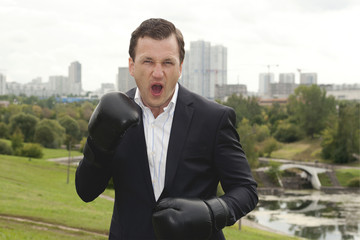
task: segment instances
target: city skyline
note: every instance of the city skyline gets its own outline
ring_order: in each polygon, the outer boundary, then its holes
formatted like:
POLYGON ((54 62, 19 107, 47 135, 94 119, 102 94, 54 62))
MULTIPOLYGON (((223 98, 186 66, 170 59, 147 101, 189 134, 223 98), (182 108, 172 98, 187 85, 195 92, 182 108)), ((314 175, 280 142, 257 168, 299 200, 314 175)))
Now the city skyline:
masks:
POLYGON ((67 75, 68 63, 76 60, 82 63, 82 82, 84 90, 95 90, 101 83, 116 82, 117 68, 128 66, 128 45, 131 32, 145 19, 152 17, 161 17, 172 21, 183 33, 185 40, 185 49, 189 50, 191 41, 203 40, 228 47, 228 84, 246 84, 249 91, 257 92, 259 88, 258 82, 259 74, 268 72, 267 64, 274 74, 289 72, 295 73, 295 81, 299 83, 298 68, 305 72, 316 72, 318 76, 318 84, 360 83, 357 59, 359 52, 360 33, 353 28, 354 24, 360 21, 360 3, 356 1, 340 1, 328 0, 306 1, 296 0, 292 1, 278 0, 269 2, 264 0, 246 1, 225 1, 220 4, 210 1, 183 1, 179 3, 169 3, 159 1, 155 4, 145 2, 141 5, 134 2, 122 3, 112 0, 106 2, 62 1, 49 2, 37 0, 23 1, 0 0, 0 32, 5 33, 0 40, 0 72, 5 75, 8 81, 26 83, 39 76, 45 80, 54 75, 67 75))

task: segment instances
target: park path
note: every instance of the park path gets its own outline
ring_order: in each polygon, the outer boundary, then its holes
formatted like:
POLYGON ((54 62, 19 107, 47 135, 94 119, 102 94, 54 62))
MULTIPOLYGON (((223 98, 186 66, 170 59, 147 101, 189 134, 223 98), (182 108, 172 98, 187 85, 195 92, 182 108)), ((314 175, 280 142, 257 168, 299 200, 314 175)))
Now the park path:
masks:
POLYGON ((29 218, 20 217, 16 216, 0 215, 0 219, 5 219, 3 220, 18 222, 29 223, 40 226, 43 230, 49 230, 50 228, 55 229, 53 228, 58 229, 63 231, 80 232, 98 236, 108 237, 108 235, 106 234, 101 233, 97 232, 68 226, 52 223, 36 220, 29 218))

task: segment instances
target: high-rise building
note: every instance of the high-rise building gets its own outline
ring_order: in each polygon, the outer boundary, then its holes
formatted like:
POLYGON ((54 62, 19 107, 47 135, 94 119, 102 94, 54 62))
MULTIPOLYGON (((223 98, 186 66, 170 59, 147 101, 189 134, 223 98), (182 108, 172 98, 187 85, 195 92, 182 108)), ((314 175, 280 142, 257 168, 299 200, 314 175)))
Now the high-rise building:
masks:
POLYGON ((272 73, 260 73, 259 78, 259 95, 264 96, 269 96, 270 94, 270 84, 274 82, 274 74, 272 73))
POLYGON ((118 70, 116 85, 117 90, 122 92, 126 92, 131 89, 137 86, 134 78, 130 75, 128 67, 119 67, 118 70))
POLYGON ((113 83, 102 83, 101 85, 101 89, 100 91, 104 94, 108 92, 112 92, 115 91, 115 84, 113 83))
POLYGON ((68 93, 71 94, 76 95, 80 95, 82 90, 81 73, 81 65, 79 62, 75 61, 70 64, 69 69, 68 80, 69 78, 69 86, 68 93))
POLYGON ((34 79, 29 83, 23 84, 22 87, 22 92, 27 96, 31 96, 46 97, 50 96, 48 90, 48 83, 43 83, 41 77, 38 77, 34 79))
POLYGON ((228 97, 233 95, 233 94, 246 96, 247 94, 247 86, 243 84, 225 84, 221 85, 216 85, 215 98, 220 100, 225 101, 228 97))
POLYGON ((316 86, 317 82, 317 73, 313 73, 315 72, 311 73, 301 73, 300 76, 300 84, 303 85, 311 85, 315 84, 316 86))
POLYGON ((15 82, 7 82, 6 84, 7 92, 6 94, 10 95, 14 95, 19 96, 17 95, 23 94, 23 89, 22 84, 15 82))
POLYGON ((64 76, 49 76, 49 80, 48 87, 50 95, 66 95, 69 93, 68 90, 68 78, 64 76))
POLYGON ((289 95, 293 94, 298 85, 294 83, 288 82, 280 82, 278 83, 271 83, 270 86, 270 94, 271 98, 288 98, 289 95))
POLYGON ((211 47, 210 66, 210 74, 211 82, 215 82, 215 85, 220 85, 218 86, 226 85, 227 83, 227 48, 221 45, 216 45, 211 47))
POLYGON ((5 95, 7 94, 6 87, 6 76, 0 73, 0 95, 5 95))
POLYGON ((182 72, 182 76, 180 82, 185 86, 190 89, 194 92, 200 95, 210 99, 215 99, 215 88, 216 84, 223 85, 227 83, 227 48, 221 45, 211 46, 210 42, 200 40, 196 41, 190 42, 190 50, 186 52, 182 72))
POLYGON ((294 84, 295 82, 295 74, 293 73, 280 73, 279 76, 279 83, 285 83, 294 84))

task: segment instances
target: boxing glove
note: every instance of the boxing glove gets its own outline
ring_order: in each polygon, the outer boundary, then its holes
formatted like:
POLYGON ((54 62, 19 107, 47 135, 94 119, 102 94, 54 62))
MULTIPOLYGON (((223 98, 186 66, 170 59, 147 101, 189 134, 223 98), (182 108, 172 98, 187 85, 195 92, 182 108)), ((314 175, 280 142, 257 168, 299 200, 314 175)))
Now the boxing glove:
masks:
POLYGON ((205 200, 174 198, 168 198, 161 200, 155 209, 152 217, 152 221, 155 234, 158 240, 172 239, 173 240, 182 240, 186 239, 189 240, 193 239, 200 240, 208 240, 214 232, 220 230, 227 225, 227 221, 229 214, 228 205, 221 199, 216 197, 209 200, 205 200))
POLYGON ((113 151, 121 138, 129 127, 139 123, 140 115, 140 111, 139 106, 126 95, 120 92, 111 92, 104 95, 95 109, 89 121, 88 127, 89 137, 96 147, 101 149, 102 151, 109 152, 113 151))

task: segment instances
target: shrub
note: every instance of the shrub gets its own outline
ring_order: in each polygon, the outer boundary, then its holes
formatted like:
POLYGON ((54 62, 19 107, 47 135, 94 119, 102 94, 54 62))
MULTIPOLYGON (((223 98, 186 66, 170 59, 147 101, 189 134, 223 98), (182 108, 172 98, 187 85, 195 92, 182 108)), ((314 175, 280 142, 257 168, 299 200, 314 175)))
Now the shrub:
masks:
POLYGON ((0 139, 0 154, 11 155, 12 155, 12 149, 5 141, 1 141, 0 139))
POLYGON ((280 168, 281 163, 276 162, 272 161, 269 162, 270 167, 269 168, 266 172, 270 178, 273 183, 278 183, 279 180, 278 179, 282 174, 282 173, 279 168, 280 168))
POLYGON ((0 123, 0 138, 8 138, 9 134, 8 127, 5 123, 1 122, 0 123))
POLYGON ((355 187, 359 188, 360 186, 360 177, 354 177, 356 178, 352 178, 348 183, 347 186, 350 187, 355 187))
POLYGON ((264 141, 264 143, 263 152, 267 154, 266 156, 269 157, 271 157, 271 153, 279 148, 279 145, 277 141, 272 137, 269 138, 264 141))
POLYGON ((288 142, 293 142, 297 141, 301 139, 303 134, 298 126, 290 123, 282 123, 284 124, 279 124, 277 129, 275 133, 274 132, 274 136, 278 141, 283 142, 285 142, 290 143, 288 142))
POLYGON ((41 158, 43 155, 42 148, 40 144, 28 143, 22 148, 21 152, 21 156, 36 158, 41 158))
POLYGON ((16 128, 16 129, 12 136, 11 137, 11 144, 12 150, 13 150, 15 155, 19 155, 21 150, 23 147, 24 141, 24 137, 20 129, 21 128, 16 128))

